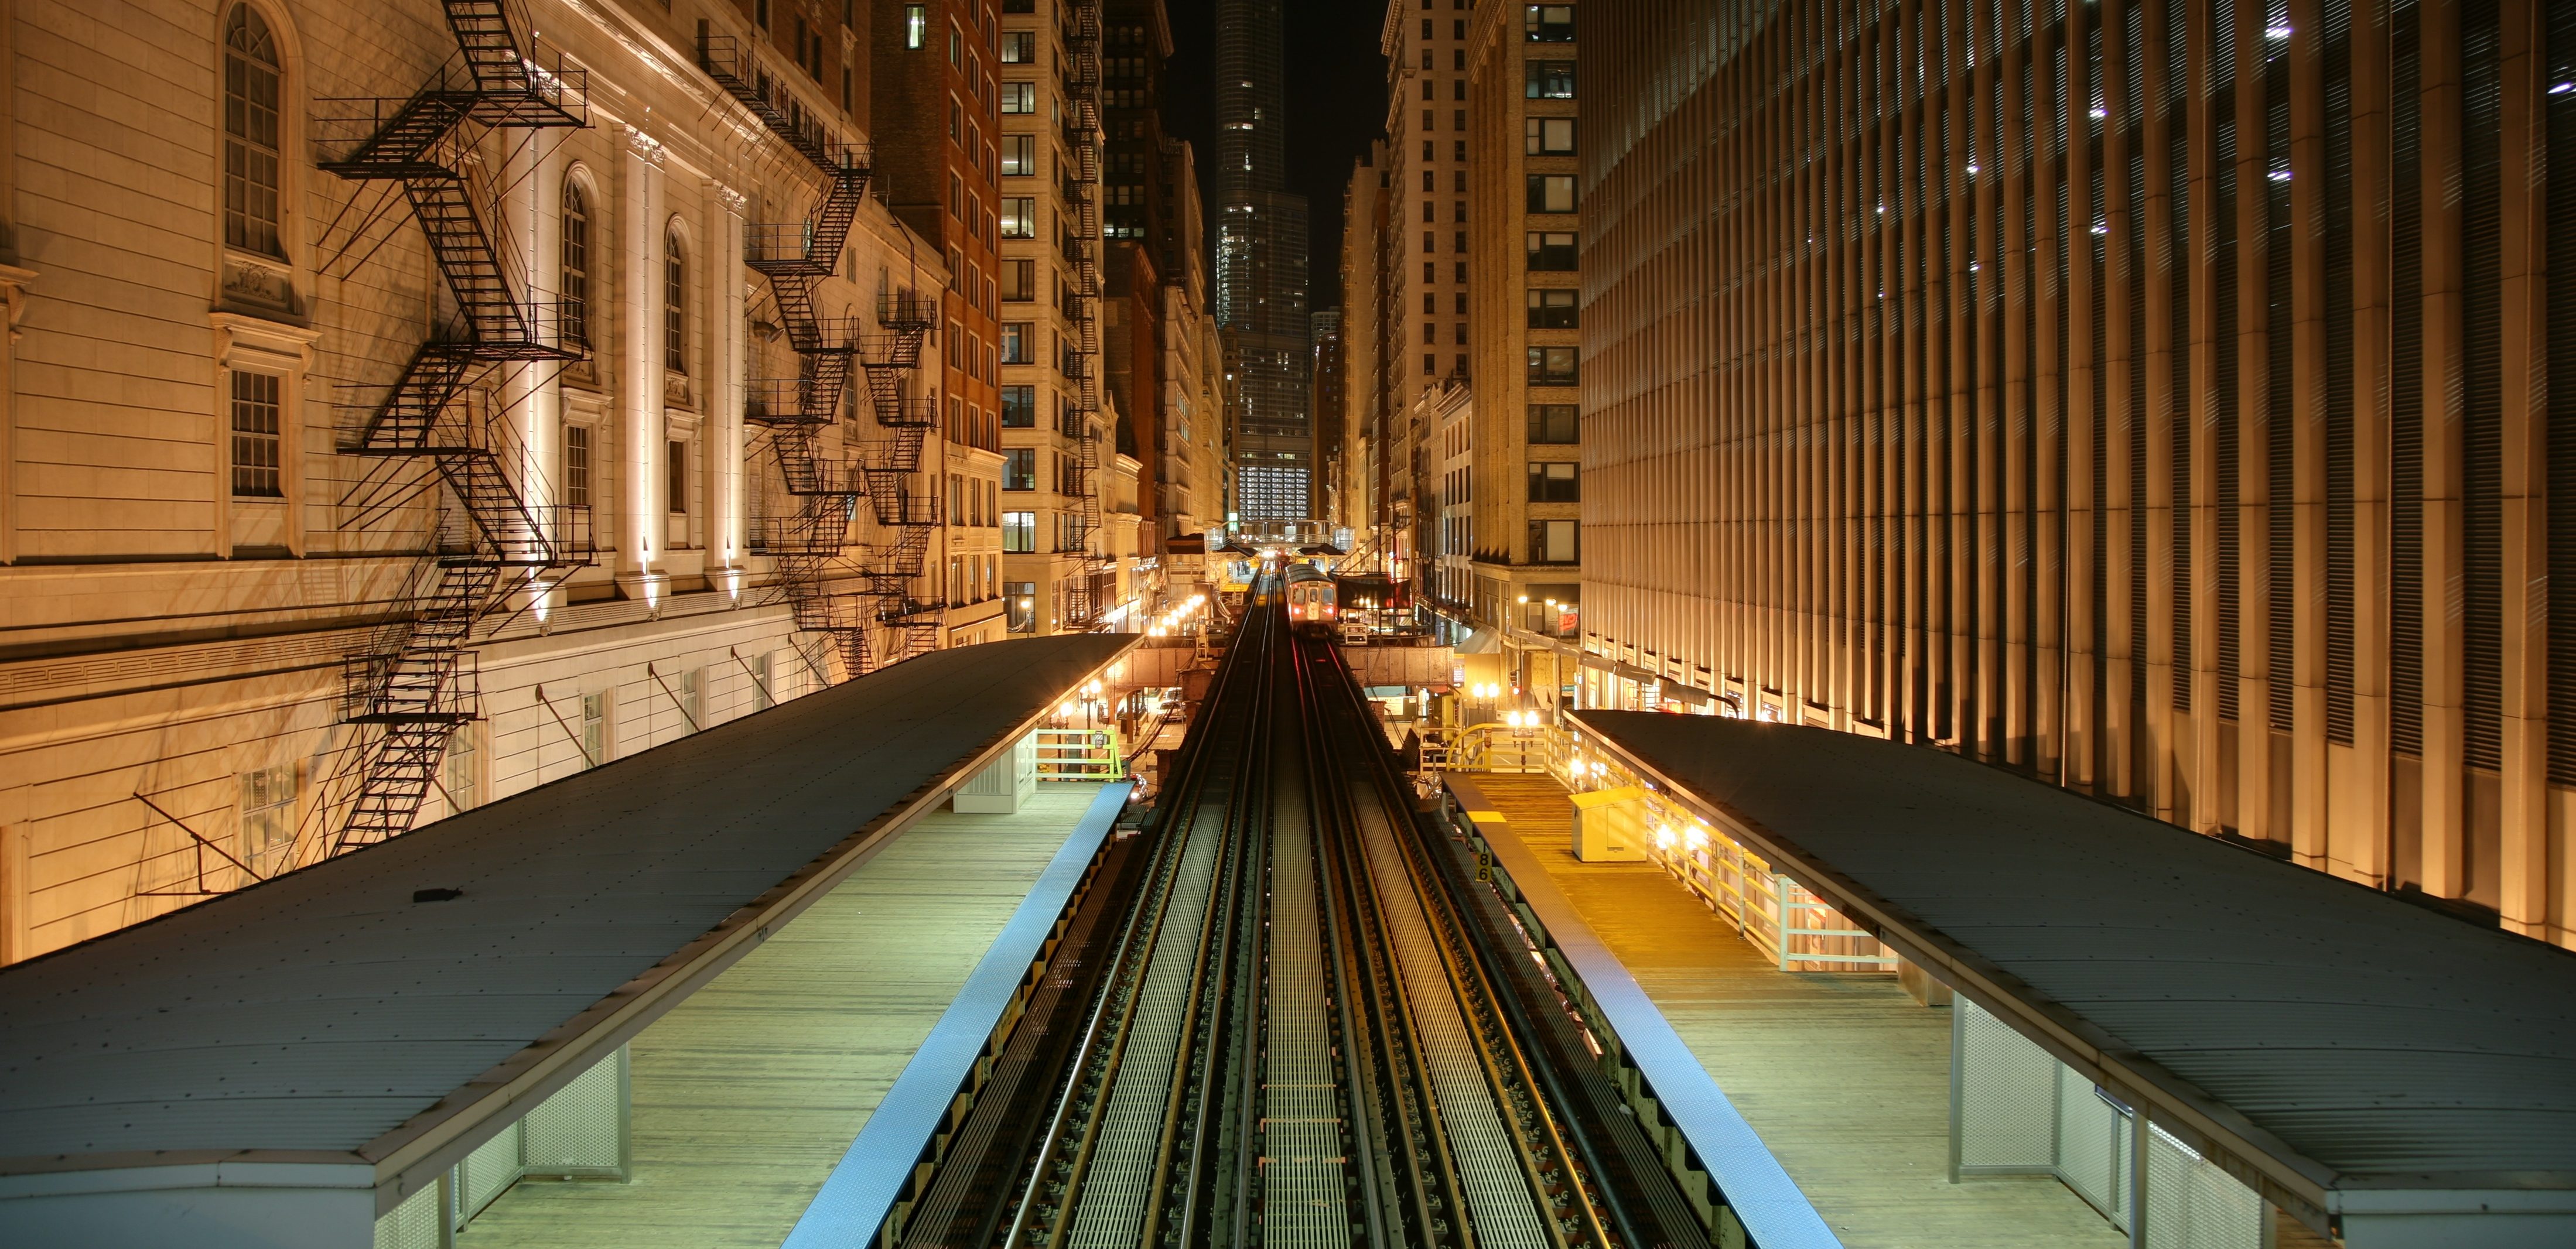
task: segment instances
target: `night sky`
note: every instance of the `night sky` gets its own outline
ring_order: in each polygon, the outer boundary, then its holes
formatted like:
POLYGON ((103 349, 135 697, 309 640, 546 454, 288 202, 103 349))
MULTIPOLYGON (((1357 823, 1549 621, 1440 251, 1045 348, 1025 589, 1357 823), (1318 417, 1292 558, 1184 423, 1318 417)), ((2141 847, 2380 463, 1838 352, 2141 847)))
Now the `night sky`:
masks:
MULTIPOLYGON (((1342 196, 1351 166, 1383 132, 1385 108, 1385 64, 1377 49, 1385 8, 1383 0, 1286 0, 1284 64, 1288 67, 1286 144, 1290 188, 1310 201, 1310 309, 1338 308, 1342 196)), ((1202 198, 1215 209, 1208 165, 1213 148, 1213 0, 1167 0, 1176 49, 1165 82, 1165 122, 1169 132, 1192 143, 1199 167, 1202 198)))

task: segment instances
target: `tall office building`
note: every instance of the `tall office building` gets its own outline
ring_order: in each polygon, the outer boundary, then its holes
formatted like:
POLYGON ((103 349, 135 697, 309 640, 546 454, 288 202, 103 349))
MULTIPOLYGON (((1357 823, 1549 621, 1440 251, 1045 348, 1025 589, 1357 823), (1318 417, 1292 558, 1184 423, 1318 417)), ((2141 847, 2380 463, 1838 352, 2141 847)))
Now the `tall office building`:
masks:
POLYGON ((1344 367, 1343 314, 1339 309, 1326 309, 1311 314, 1312 373, 1311 390, 1314 420, 1314 470, 1310 491, 1312 516, 1329 528, 1345 526, 1345 503, 1340 487, 1343 466, 1344 367))
POLYGON ((1307 204, 1303 197, 1285 191, 1281 0, 1218 0, 1216 73, 1217 316, 1226 333, 1227 366, 1236 387, 1232 417, 1237 509, 1246 521, 1297 520, 1308 516, 1313 443, 1307 306, 1307 204))
POLYGON ((1623 105, 1582 114, 1581 505, 1586 703, 1672 700, 1922 742, 2008 765, 2348 878, 2430 896, 2564 944, 2575 883, 2556 844, 2576 781, 2576 695, 2576 613, 2549 611, 2547 584, 2576 582, 2576 511, 2547 497, 2576 483, 2576 360, 2548 345, 2576 315, 2576 268, 2558 256, 2575 198, 2576 109, 2550 5, 2430 3, 2195 6, 2136 0, 2023 8, 1939 0, 1866 18, 1808 2, 1718 22, 1698 3, 1585 7, 1583 91, 1623 105))
POLYGON ((1478 20, 1460 0, 1441 6, 1422 0, 1389 0, 1379 42, 1388 67, 1384 194, 1385 232, 1378 275, 1385 286, 1384 367, 1389 551, 1395 562, 1416 572, 1424 592, 1462 616, 1471 560, 1463 470, 1448 463, 1466 449, 1442 444, 1441 424, 1465 420, 1473 355, 1470 346, 1469 99, 1471 23, 1478 20))

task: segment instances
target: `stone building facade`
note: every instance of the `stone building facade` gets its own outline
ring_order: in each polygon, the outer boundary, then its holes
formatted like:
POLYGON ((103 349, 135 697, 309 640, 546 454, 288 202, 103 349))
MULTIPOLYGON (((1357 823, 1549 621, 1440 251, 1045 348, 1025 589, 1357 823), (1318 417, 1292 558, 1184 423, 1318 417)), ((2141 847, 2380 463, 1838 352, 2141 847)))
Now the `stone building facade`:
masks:
POLYGON ((997 451, 949 436, 959 336, 919 310, 962 283, 939 248, 886 207, 887 108, 868 115, 872 40, 868 15, 907 6, 811 6, 779 0, 496 4, 253 0, 144 5, 8 0, 0 12, 0 539, 0 959, 23 959, 802 694, 922 648, 1000 638, 1002 518, 997 451), (509 53, 466 55, 451 20, 503 22, 509 53), (430 85, 476 100, 469 114, 420 120, 430 85))
POLYGON ((1576 13, 1574 5, 1483 5, 1469 34, 1469 215, 1481 223, 1470 249, 1472 372, 1476 394, 1460 562, 1469 565, 1468 583, 1457 591, 1469 620, 1497 637, 1510 685, 1524 691, 1528 706, 1555 704, 1576 647, 1567 622, 1579 617, 1581 569, 1579 371, 1576 13))

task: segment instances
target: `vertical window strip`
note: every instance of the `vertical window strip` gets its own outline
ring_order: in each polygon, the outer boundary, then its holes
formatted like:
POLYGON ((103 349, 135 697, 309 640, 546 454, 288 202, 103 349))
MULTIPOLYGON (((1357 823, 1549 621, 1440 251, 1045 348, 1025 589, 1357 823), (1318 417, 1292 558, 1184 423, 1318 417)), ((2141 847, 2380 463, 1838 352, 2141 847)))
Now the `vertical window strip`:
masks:
POLYGON ((675 231, 666 238, 665 271, 665 325, 666 369, 684 376, 687 372, 687 283, 686 260, 681 239, 675 231))
MULTIPOLYGON (((2084 179, 2093 191, 2087 200, 2087 220, 2075 221, 2091 277, 2087 321, 2092 329, 2092 398, 2087 419, 2092 430, 2092 509, 2086 523, 2092 548, 2092 634, 2087 641, 2094 664, 2094 708, 2086 714, 2094 721, 2094 743, 2107 747, 2107 738, 2099 729, 2110 706, 2110 416, 2110 197, 2110 172, 2105 165, 2110 119, 2102 60, 2102 5, 2094 2, 2084 23, 2084 179)), ((2099 783, 2110 781, 2110 760, 2103 760, 2099 783)))
POLYGON ((2194 431, 2191 376, 2191 290, 2197 254, 2191 242, 2190 149, 2188 0, 2169 0, 2166 12, 2166 83, 2168 160, 2172 203, 2170 326, 2172 533, 2172 600, 2173 710, 2192 711, 2193 625, 2192 456, 2194 431))
POLYGON ((2419 141, 2419 10, 2415 0, 2394 0, 2391 7, 2390 347, 2390 686, 2392 752, 2420 757, 2422 749, 2422 609, 2423 565, 2422 443, 2421 176, 2419 141))
POLYGON ((2324 267, 2326 521, 2325 724, 2328 742, 2354 744, 2355 516, 2353 238, 2350 29, 2350 0, 2323 0, 2324 178, 2322 196, 2325 212, 2324 267))
POLYGON ((2209 340, 2213 371, 2209 389, 2210 431, 2214 438, 2215 529, 2218 715, 2221 720, 2239 720, 2239 574, 2240 570, 2238 452, 2239 431, 2237 270, 2238 266, 2236 85, 2234 59, 2235 22, 2232 0, 2216 0, 2212 7, 2208 115, 2213 140, 2210 167, 2211 204, 2206 226, 2211 242, 2212 322, 2209 340))
POLYGON ((589 287, 590 216, 584 192, 578 183, 567 180, 562 198, 560 253, 561 321, 563 338, 568 345, 586 346, 590 338, 587 314, 589 287))
MULTIPOLYGON (((2122 128, 2128 169, 2126 250, 2128 275, 2129 395, 2127 422, 2129 497, 2126 532, 2129 554, 2130 705, 2136 709, 2131 721, 2142 729, 2147 701, 2148 564, 2147 393, 2146 235, 2148 228, 2142 67, 2145 27, 2140 0, 2128 0, 2124 7, 2124 39, 2119 72, 2123 86, 2122 128)), ((2143 760, 2144 732, 2133 732, 2133 746, 2143 760)))
POLYGON ((2499 10, 2496 0, 2461 0, 2462 106, 2462 196, 2461 209, 2463 413, 2463 732, 2464 762, 2473 768, 2501 768, 2502 568, 2502 456, 2500 144, 2502 126, 2499 10))
POLYGON ((2262 239, 2266 306, 2265 410, 2262 415, 2266 452, 2266 559, 2267 650, 2265 667, 2268 723, 2272 732, 2291 733, 2294 716, 2295 579, 2295 418, 2292 410, 2294 318, 2293 246, 2291 209, 2289 29, 2286 0, 2269 0, 2260 41, 2265 114, 2264 160, 2265 233, 2262 239))
MULTIPOLYGON (((2552 178, 2546 189, 2546 286, 2548 477, 2548 569, 2551 585, 2568 598, 2576 598, 2576 174, 2552 178)), ((2542 89, 2545 159, 2551 169, 2576 172, 2576 5, 2560 3, 2548 6, 2545 31, 2547 70, 2542 89)), ((2576 608, 2563 602, 2548 618, 2549 781, 2576 786, 2576 608)))

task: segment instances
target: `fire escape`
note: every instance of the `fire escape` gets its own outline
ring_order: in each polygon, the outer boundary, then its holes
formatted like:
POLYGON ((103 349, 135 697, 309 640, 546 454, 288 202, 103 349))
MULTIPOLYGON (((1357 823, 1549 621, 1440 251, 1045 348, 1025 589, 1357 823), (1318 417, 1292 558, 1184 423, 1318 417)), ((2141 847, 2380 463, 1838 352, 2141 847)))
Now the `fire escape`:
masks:
POLYGON ((454 302, 380 404, 368 412, 342 448, 344 453, 428 465, 449 498, 433 528, 433 555, 408 582, 390 623, 344 665, 343 719, 362 728, 341 769, 354 791, 332 853, 407 832, 433 785, 455 726, 480 716, 479 686, 469 642, 477 620, 521 590, 540 595, 593 556, 586 509, 537 501, 525 487, 522 450, 481 384, 495 371, 579 360, 585 348, 563 339, 557 310, 539 305, 506 264, 480 205, 487 197, 472 173, 472 152, 493 129, 583 128, 588 122, 579 73, 541 70, 524 51, 501 0, 443 0, 444 14, 462 57, 409 99, 376 101, 363 138, 320 168, 351 181, 398 181, 454 302))
POLYGON ((910 396, 909 380, 937 318, 936 299, 907 292, 886 294, 872 317, 822 315, 816 305, 817 286, 835 273, 872 178, 871 154, 865 145, 837 141, 735 37, 713 34, 703 20, 698 31, 698 62, 711 78, 824 177, 824 192, 812 216, 800 222, 746 225, 746 265, 767 278, 785 339, 800 361, 797 377, 747 381, 745 420, 765 429, 792 509, 759 519, 755 542, 770 554, 797 628, 828 637, 852 677, 934 647, 940 618, 912 596, 941 516, 938 494, 915 486, 929 432, 938 417, 934 398, 910 396), (854 368, 864 373, 866 395, 878 434, 852 453, 837 425, 854 368), (865 548, 857 567, 848 564, 848 531, 863 496, 885 540, 865 548), (894 643, 880 655, 874 641, 880 629, 892 631, 894 643))
POLYGON ((1065 490, 1076 497, 1076 510, 1067 540, 1081 561, 1065 606, 1065 626, 1076 629, 1090 627, 1108 606, 1095 588, 1109 562, 1101 552, 1102 490, 1109 480, 1103 464, 1100 309, 1103 295, 1100 260, 1103 239, 1100 202, 1102 117, 1101 12, 1098 0, 1076 0, 1069 48, 1074 113, 1071 136, 1078 176, 1074 192, 1077 214, 1075 301, 1073 315, 1078 328, 1079 349, 1074 361, 1078 398, 1074 414, 1078 444, 1065 490))

